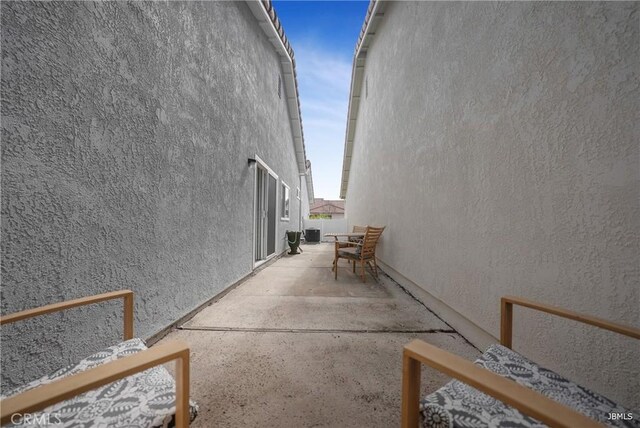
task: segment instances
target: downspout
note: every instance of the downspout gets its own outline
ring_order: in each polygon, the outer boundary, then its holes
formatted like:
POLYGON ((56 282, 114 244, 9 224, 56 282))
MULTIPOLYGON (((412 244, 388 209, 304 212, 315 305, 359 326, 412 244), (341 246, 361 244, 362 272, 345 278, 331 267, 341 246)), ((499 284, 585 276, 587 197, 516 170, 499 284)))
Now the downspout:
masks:
MULTIPOLYGON (((300 197, 298 202, 299 208, 299 231, 303 232, 302 231, 302 198, 300 197)), ((299 174, 299 185, 300 193, 302 190, 302 177, 306 176, 307 174, 305 173, 303 174, 299 174)))

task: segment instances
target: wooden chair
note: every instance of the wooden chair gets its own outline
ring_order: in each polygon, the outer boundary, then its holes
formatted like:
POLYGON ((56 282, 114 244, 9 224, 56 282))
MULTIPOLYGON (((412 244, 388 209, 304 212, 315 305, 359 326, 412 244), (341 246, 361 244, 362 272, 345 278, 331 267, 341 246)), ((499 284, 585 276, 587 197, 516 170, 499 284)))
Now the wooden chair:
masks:
MULTIPOLYGON (((337 235, 335 239, 338 244, 339 248, 345 248, 351 245, 351 243, 356 243, 361 242, 362 238, 353 237, 349 237, 347 241, 339 241, 337 235)), ((367 227, 368 226, 362 226, 354 225, 352 229, 352 233, 361 233, 364 235, 366 231, 367 227)), ((348 262, 351 263, 351 259, 348 259, 348 262)))
POLYGON ((402 428, 418 428, 421 410, 427 416, 424 426, 430 426, 429 421, 436 418, 444 426, 451 421, 455 427, 458 416, 471 424, 470 419, 478 418, 474 425, 487 425, 486 418, 499 425, 500 419, 504 417, 513 425, 515 419, 521 420, 523 425, 537 424, 536 420, 553 427, 593 427, 607 424, 608 413, 631 414, 628 410, 610 400, 534 363, 512 350, 512 323, 513 305, 518 305, 589 324, 640 340, 640 329, 614 323, 605 320, 516 297, 506 296, 501 299, 501 344, 493 345, 474 363, 420 340, 414 340, 404 347, 403 358, 402 403, 402 428), (421 364, 426 364, 456 379, 428 396, 420 403, 420 380, 421 364), (553 391, 559 401, 553 400, 540 393, 544 391, 553 391), (490 397, 480 398, 477 390, 498 400, 492 403, 490 397), (530 373, 545 373, 542 377, 531 376, 530 373), (473 404, 466 408, 465 403, 473 404))
MULTIPOLYGON (((362 226, 354 225, 352 229, 352 233, 360 233, 365 234, 368 226, 362 226)), ((357 238, 349 238, 349 241, 354 242, 359 242, 359 239, 357 238)))
POLYGON ((356 264, 359 262, 361 266, 361 277, 363 282, 366 282, 365 269, 365 265, 369 265, 374 272, 376 277, 378 276, 376 259, 375 254, 377 243, 385 227, 376 227, 366 226, 365 233, 362 242, 339 241, 335 241, 334 260, 333 267, 335 274, 335 278, 337 281, 338 261, 341 257, 353 262, 353 271, 355 274, 356 264), (373 261, 373 266, 370 265, 373 261))
MULTIPOLYGON (((136 425, 155 426, 159 424, 174 423, 176 427, 187 427, 197 412, 197 405, 190 403, 189 396, 190 355, 188 346, 180 341, 161 344, 148 349, 142 340, 133 338, 133 291, 123 290, 43 306, 0 317, 0 325, 6 324, 71 308, 122 298, 124 302, 124 341, 86 359, 75 365, 69 366, 8 393, 0 402, 1 425, 20 420, 23 414, 34 414, 43 410, 50 415, 56 415, 52 422, 75 427, 74 417, 101 395, 116 400, 118 396, 113 397, 113 388, 109 384, 119 381, 118 394, 130 394, 124 397, 131 403, 143 393, 155 403, 160 403, 164 400, 166 404, 157 406, 157 412, 133 416, 136 425), (161 364, 176 360, 176 382, 161 364), (166 402, 167 397, 175 391, 175 405, 166 402), (150 385, 146 377, 154 379, 157 383, 150 385), (93 395, 84 394, 94 390, 93 395), (77 401, 69 404, 68 399, 77 401), (59 407, 64 411, 58 412, 59 407)), ((117 420, 119 425, 128 419, 126 415, 118 414, 111 409, 111 414, 91 416, 98 425, 117 420)), ((126 413, 130 410, 125 407, 122 413, 126 413)))

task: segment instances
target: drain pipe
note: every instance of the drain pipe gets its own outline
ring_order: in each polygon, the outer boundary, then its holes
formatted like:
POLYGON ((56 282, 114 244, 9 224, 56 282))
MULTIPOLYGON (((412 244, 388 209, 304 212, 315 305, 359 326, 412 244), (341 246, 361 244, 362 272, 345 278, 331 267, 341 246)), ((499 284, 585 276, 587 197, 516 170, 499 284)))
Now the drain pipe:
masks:
POLYGON ((307 176, 307 172, 303 173, 299 173, 299 190, 300 194, 298 198, 299 212, 299 230, 302 234, 302 179, 307 176))

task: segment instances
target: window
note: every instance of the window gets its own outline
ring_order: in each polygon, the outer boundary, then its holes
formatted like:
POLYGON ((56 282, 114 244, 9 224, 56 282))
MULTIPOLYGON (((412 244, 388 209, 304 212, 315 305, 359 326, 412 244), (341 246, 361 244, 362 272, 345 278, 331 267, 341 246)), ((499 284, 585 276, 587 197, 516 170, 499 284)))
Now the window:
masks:
POLYGON ((289 220, 290 198, 289 191, 289 187, 281 180, 281 220, 289 220))

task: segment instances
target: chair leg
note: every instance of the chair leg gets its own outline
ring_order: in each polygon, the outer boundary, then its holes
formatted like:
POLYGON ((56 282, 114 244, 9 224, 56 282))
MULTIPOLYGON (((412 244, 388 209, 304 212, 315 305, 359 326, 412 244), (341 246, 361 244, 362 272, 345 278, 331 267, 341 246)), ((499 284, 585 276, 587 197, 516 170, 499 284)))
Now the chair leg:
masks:
POLYGON ((378 277, 377 264, 375 257, 373 259, 374 270, 375 272, 375 276, 378 277))
POLYGON ((356 267, 356 263, 354 260, 352 264, 352 270, 354 274, 355 272, 356 267))
POLYGON ((365 271, 365 263, 363 260, 361 263, 361 272, 362 282, 364 283, 366 282, 365 271))
POLYGON ((337 244, 334 251, 334 261, 333 265, 334 275, 334 279, 337 280, 338 262, 338 253, 337 244))

